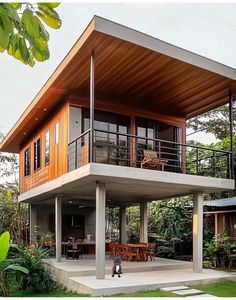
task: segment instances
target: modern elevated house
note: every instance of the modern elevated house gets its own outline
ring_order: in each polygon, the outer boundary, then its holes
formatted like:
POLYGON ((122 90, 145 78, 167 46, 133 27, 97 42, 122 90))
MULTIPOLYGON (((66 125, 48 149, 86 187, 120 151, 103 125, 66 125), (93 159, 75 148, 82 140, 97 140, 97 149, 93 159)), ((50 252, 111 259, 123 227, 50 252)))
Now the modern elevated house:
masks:
POLYGON ((229 191, 234 189, 232 152, 186 145, 186 120, 227 103, 231 109, 236 81, 236 70, 224 65, 108 20, 95 16, 74 46, 43 87, 2 142, 1 151, 20 153, 20 192, 19 201, 29 203, 31 228, 37 224, 42 231, 55 231, 56 243, 56 260, 61 261, 61 243, 67 237, 73 235, 77 238, 83 238, 90 234, 96 245, 96 278, 103 279, 105 272, 105 207, 120 207, 120 240, 126 242, 125 213, 126 207, 136 204, 140 204, 140 242, 148 242, 147 223, 147 202, 190 194, 194 194, 193 217, 193 272, 202 272, 203 193, 229 191))

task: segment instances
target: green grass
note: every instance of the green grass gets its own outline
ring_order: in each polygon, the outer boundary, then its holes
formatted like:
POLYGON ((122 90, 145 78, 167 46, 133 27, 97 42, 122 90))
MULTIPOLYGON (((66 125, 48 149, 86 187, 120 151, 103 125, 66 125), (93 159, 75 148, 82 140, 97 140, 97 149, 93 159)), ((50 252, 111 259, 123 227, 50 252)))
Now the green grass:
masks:
POLYGON ((222 297, 236 297, 236 282, 232 282, 228 281, 227 282, 223 282, 211 284, 203 285, 197 285, 193 287, 206 293, 217 296, 222 297))
MULTIPOLYGON (((236 297, 236 282, 228 281, 223 282, 204 285, 194 285, 193 287, 205 293, 221 297, 236 297)), ((21 291, 17 290, 13 291, 10 295, 12 297, 89 297, 90 295, 73 292, 69 292, 62 289, 58 289, 53 291, 41 293, 37 293, 31 290, 21 291)), ((126 294, 121 294, 113 295, 110 297, 179 297, 179 296, 167 291, 153 290, 155 291, 143 291, 134 293, 126 294)))
POLYGON ((86 294, 82 294, 74 292, 70 292, 63 290, 52 290, 54 291, 36 293, 36 292, 32 290, 28 290, 24 291, 16 290, 9 295, 12 297, 88 297, 90 296, 86 294))
POLYGON ((155 290, 151 291, 144 291, 128 294, 120 294, 109 296, 110 297, 179 297, 179 296, 170 292, 158 290, 155 290))

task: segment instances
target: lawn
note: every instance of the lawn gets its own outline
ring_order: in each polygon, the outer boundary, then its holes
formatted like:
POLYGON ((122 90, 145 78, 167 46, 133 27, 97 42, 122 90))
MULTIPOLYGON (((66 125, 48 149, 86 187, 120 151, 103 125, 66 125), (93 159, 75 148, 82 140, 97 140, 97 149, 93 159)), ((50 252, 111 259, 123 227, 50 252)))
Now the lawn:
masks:
MULTIPOLYGON (((192 287, 200 290, 205 293, 221 297, 236 297, 236 282, 225 281, 225 282, 203 285, 197 285, 192 287)), ((10 295, 12 297, 89 297, 89 295, 76 293, 77 292, 69 292, 62 289, 58 289, 50 292, 41 293, 37 293, 31 290, 21 291, 17 290, 12 292, 10 295)), ((125 294, 121 294, 113 295, 110 297, 180 297, 170 292, 155 290, 152 291, 143 291, 135 293, 125 294)))
POLYGON ((40 293, 36 293, 36 292, 31 290, 21 291, 18 290, 16 291, 11 292, 10 297, 89 297, 89 295, 76 293, 77 292, 70 292, 63 290, 56 290, 48 292, 40 293))
POLYGON ((199 285, 193 287, 197 289, 209 294, 221 297, 236 297, 236 282, 232 282, 226 281, 228 282, 213 283, 215 284, 199 285))

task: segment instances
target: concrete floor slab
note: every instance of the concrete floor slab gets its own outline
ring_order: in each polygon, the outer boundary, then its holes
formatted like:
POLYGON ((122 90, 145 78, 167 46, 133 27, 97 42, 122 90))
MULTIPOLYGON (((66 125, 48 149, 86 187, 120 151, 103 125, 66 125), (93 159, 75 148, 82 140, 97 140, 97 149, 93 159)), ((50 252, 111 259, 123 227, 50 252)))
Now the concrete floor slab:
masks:
POLYGON ((161 271, 142 272, 132 273, 124 273, 121 278, 113 278, 109 275, 106 275, 105 279, 96 280, 95 276, 75 277, 69 278, 67 287, 71 290, 89 294, 96 296, 114 295, 124 293, 132 293, 145 290, 154 290, 163 287, 185 285, 189 285, 207 283, 215 282, 230 279, 236 280, 236 276, 229 275, 225 272, 210 270, 205 270, 201 273, 193 273, 191 269, 181 269, 183 270, 161 271))
MULTIPOLYGON (((54 274, 56 279, 66 285, 69 277, 76 277, 91 276, 95 275, 95 255, 84 255, 83 259, 75 260, 70 260, 63 258, 61 262, 58 262, 54 259, 50 259, 48 260, 50 267, 54 274)), ((124 274, 129 273, 155 271, 167 270, 192 268, 192 262, 189 262, 176 260, 161 258, 156 258, 152 261, 142 262, 135 262, 137 261, 130 262, 122 261, 122 269, 124 274)), ((105 274, 111 274, 113 265, 113 259, 107 254, 105 264, 105 274)))
POLYGON ((160 290, 167 291, 174 291, 188 289, 190 288, 187 286, 181 285, 183 286, 174 286, 161 288, 160 290))
POLYGON ((172 291, 173 293, 181 296, 186 296, 191 295, 202 294, 203 292, 197 289, 185 289, 181 290, 178 290, 172 291))

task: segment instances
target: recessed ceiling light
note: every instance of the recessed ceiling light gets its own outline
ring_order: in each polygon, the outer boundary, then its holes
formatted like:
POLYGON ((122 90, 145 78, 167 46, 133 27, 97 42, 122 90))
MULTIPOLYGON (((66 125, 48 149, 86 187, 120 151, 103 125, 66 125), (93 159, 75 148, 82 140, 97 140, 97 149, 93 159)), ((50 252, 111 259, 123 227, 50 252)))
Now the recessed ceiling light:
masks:
POLYGON ((26 135, 26 132, 22 133, 25 135, 26 135))
POLYGON ((48 110, 46 109, 48 108, 44 108, 44 111, 48 110))
POLYGON ((38 119, 39 118, 34 119, 37 121, 38 119))

